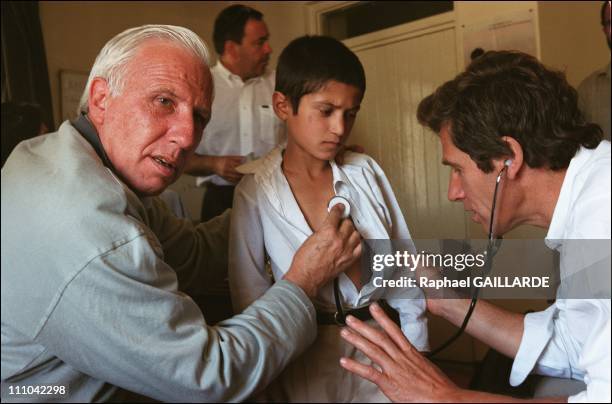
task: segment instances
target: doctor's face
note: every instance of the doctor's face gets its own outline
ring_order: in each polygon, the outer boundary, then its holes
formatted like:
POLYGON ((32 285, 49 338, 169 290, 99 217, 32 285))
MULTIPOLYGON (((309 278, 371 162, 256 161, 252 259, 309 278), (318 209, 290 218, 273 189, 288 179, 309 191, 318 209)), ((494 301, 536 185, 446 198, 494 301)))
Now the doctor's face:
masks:
POLYGON ((94 86, 91 98, 96 98, 95 92, 100 91, 100 118, 96 123, 102 144, 118 175, 136 193, 143 196, 157 195, 180 176, 187 160, 193 153, 200 140, 204 128, 210 117, 212 94, 212 82, 209 69, 195 56, 187 50, 168 41, 151 40, 144 43, 127 65, 124 75, 124 84, 120 94, 110 95, 105 80, 94 86))
MULTIPOLYGON (((480 223, 485 232, 488 233, 492 202, 496 179, 498 174, 495 170, 490 173, 486 173, 480 170, 472 159, 465 153, 459 149, 453 144, 449 130, 449 125, 445 124, 440 131, 440 138, 442 146, 443 158, 443 164, 451 167, 451 171, 448 189, 448 199, 451 201, 458 201, 463 202, 464 210, 471 213, 471 220, 475 222, 480 223)), ((499 223, 494 227, 496 234, 504 234, 499 232, 500 228, 499 223)), ((499 212, 496 212, 496 222, 499 221, 499 212)))

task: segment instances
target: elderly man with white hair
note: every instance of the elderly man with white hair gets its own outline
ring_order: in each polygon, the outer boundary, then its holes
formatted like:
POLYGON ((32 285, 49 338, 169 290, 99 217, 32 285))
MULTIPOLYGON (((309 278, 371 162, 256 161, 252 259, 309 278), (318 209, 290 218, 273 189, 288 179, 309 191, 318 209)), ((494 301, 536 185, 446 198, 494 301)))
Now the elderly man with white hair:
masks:
POLYGON ((2 306, 2 401, 101 401, 122 399, 126 391, 165 401, 236 401, 245 399, 272 380, 286 364, 314 340, 316 327, 315 311, 310 300, 320 288, 360 255, 359 237, 348 220, 341 220, 341 209, 332 210, 324 227, 303 244, 285 277, 244 312, 211 328, 198 308, 184 292, 205 288, 211 276, 210 267, 226 262, 227 222, 223 217, 197 226, 173 216, 157 196, 180 175, 210 118, 213 91, 206 47, 200 38, 188 29, 173 26, 149 25, 126 30, 109 41, 95 60, 81 103, 81 116, 73 122, 64 122, 57 132, 18 144, 2 169, 2 306))

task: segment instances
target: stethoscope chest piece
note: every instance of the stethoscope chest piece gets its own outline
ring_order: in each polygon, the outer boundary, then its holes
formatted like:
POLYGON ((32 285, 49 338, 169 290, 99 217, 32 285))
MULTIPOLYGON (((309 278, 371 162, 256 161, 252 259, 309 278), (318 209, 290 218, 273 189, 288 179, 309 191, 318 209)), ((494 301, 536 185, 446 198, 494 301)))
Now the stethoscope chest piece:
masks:
POLYGON ((344 219, 349 217, 351 212, 351 208, 350 203, 345 197, 339 196, 333 196, 335 197, 331 198, 328 204, 328 213, 335 205, 340 204, 344 205, 344 210, 342 214, 342 218, 344 219))

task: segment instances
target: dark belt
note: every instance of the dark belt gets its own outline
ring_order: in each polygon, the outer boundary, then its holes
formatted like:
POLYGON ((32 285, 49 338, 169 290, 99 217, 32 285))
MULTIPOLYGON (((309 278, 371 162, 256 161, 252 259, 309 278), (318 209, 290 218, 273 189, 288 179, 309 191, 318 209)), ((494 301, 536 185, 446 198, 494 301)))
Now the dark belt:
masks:
MULTIPOLYGON (((366 321, 372 319, 372 316, 369 310, 369 305, 353 309, 343 309, 343 315, 338 312, 326 312, 317 310, 317 323, 321 325, 335 325, 344 326, 346 325, 345 320, 346 316, 351 315, 362 321, 366 321)), ((384 300, 379 300, 377 303, 394 322, 400 327, 400 320, 398 312, 393 308, 384 300)))

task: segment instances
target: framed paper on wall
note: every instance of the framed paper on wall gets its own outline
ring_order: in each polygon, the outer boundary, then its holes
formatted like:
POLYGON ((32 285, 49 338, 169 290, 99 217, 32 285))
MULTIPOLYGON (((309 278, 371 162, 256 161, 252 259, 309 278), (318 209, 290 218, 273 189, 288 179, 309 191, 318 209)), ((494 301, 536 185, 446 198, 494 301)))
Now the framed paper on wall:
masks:
POLYGON ((72 71, 68 70, 60 70, 60 87, 61 109, 61 121, 75 118, 77 114, 77 110, 81 96, 85 87, 89 73, 85 72, 72 71))

